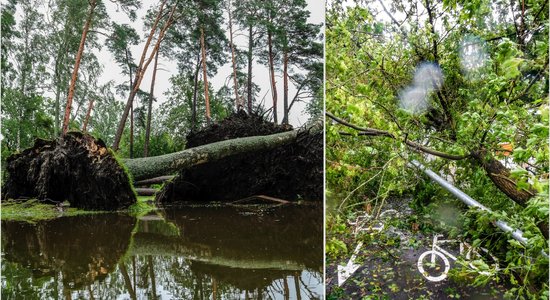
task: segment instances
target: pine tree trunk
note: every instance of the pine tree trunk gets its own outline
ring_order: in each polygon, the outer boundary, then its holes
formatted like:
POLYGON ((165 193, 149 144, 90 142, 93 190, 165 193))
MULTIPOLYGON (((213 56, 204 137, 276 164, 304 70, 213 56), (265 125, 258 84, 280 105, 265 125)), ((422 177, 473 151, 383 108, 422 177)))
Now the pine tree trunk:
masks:
MULTIPOLYGON (((128 48, 125 49, 126 57, 126 61, 128 65, 129 75, 129 84, 128 86, 130 90, 133 87, 132 82, 132 77, 133 79, 132 72, 132 66, 130 61, 130 57, 128 48)), ((133 158, 133 104, 132 102, 131 113, 131 117, 130 132, 131 130, 130 139, 130 158, 133 158)))
POLYGON ((277 113, 277 94, 275 78, 274 63, 272 44, 272 35, 270 31, 268 31, 268 45, 269 65, 271 77, 271 87, 272 91, 273 107, 273 119, 275 124, 279 123, 278 122, 277 113))
POLYGON ((57 137, 61 129, 60 116, 60 111, 62 87, 63 86, 62 79, 63 74, 65 73, 64 62, 66 58, 67 48, 67 39, 69 28, 69 21, 65 21, 64 27, 63 38, 63 43, 58 50, 55 62, 55 66, 54 75, 55 81, 54 83, 56 87, 55 96, 55 105, 54 110, 55 114, 54 137, 57 137))
POLYGON ((284 101, 283 106, 284 104, 283 110, 284 108, 284 114, 282 123, 284 124, 288 124, 288 120, 289 116, 288 117, 289 112, 288 97, 288 53, 286 49, 285 50, 283 60, 284 67, 283 69, 284 89, 284 101))
POLYGON ((251 114, 252 112, 252 70, 253 56, 252 58, 253 44, 252 25, 249 25, 249 31, 248 62, 248 76, 247 81, 248 113, 251 114))
POLYGON ((241 103, 240 98, 238 94, 237 71, 235 55, 235 51, 233 41, 232 19, 231 8, 231 1, 229 0, 228 3, 229 24, 230 38, 230 44, 232 59, 234 85, 235 101, 236 111, 238 111, 243 108, 243 103, 241 103))
POLYGON ((204 30, 201 26, 201 47, 202 57, 203 73, 203 77, 205 93, 206 116, 207 124, 209 125, 211 121, 210 108, 209 96, 208 91, 207 67, 206 64, 206 56, 205 41, 204 30))
POLYGON ((158 51, 155 56, 155 60, 152 78, 150 92, 148 108, 147 122, 146 129, 145 137, 144 152, 144 157, 148 157, 149 144, 150 136, 151 125, 152 111, 152 105, 154 97, 154 88, 155 82, 158 63, 158 53, 159 55, 158 51))
POLYGON ((138 181, 168 174, 196 165, 221 159, 229 156, 252 151, 259 151, 271 149, 294 142, 301 132, 308 132, 312 134, 323 130, 322 122, 318 121, 312 123, 307 127, 265 136, 254 136, 234 139, 217 142, 195 147, 178 152, 153 157, 129 159, 122 161, 132 175, 134 180, 138 181))
POLYGON ((75 61, 75 65, 72 74, 71 81, 68 92, 63 125, 62 132, 63 136, 67 133, 69 124, 71 108, 74 95, 78 72, 82 56, 84 49, 86 38, 92 21, 95 8, 97 4, 95 0, 90 0, 90 7, 85 24, 83 30, 78 52, 77 53, 75 61))
POLYGON ((112 149, 118 151, 120 142, 132 103, 139 89, 143 76, 149 65, 159 48, 160 42, 164 37, 167 30, 172 24, 173 20, 172 18, 176 8, 175 4, 170 11, 168 18, 163 28, 160 30, 157 41, 151 53, 145 62, 145 57, 150 44, 157 27, 159 21, 163 15, 163 8, 167 0, 162 2, 162 3, 152 28, 149 36, 143 49, 141 59, 136 71, 135 78, 127 102, 117 129, 112 149))
POLYGON ((92 97, 90 100, 88 108, 84 122, 82 130, 84 132, 86 132, 87 128, 87 124, 88 124, 92 109, 93 109, 94 102, 94 98, 92 97))
POLYGON ((199 164, 218 160, 225 157, 241 153, 252 151, 259 151, 273 148, 293 142, 297 136, 297 130, 295 130, 266 136, 257 136, 228 140, 191 148, 182 151, 159 156, 143 158, 127 159, 123 161, 128 170, 132 175, 134 180, 141 180, 164 175, 199 164))
POLYGON ((55 89, 55 103, 54 112, 55 116, 54 133, 54 137, 57 137, 59 133, 61 127, 60 124, 60 105, 61 99, 60 101, 61 95, 61 75, 62 71, 60 70, 61 66, 61 62, 60 62, 62 55, 58 54, 57 58, 56 58, 54 74, 56 88, 55 89))
POLYGON ((134 158, 133 150, 134 132, 133 119, 134 121, 134 101, 132 100, 130 111, 130 128, 129 147, 129 156, 130 158, 134 158))
POLYGON ((195 70, 194 79, 193 99, 192 102, 192 114, 191 119, 192 125, 192 131, 196 131, 198 123, 197 118, 197 100, 198 84, 198 80, 199 72, 201 68, 201 62, 202 64, 200 57, 201 57, 200 50, 197 54, 197 62, 195 70))

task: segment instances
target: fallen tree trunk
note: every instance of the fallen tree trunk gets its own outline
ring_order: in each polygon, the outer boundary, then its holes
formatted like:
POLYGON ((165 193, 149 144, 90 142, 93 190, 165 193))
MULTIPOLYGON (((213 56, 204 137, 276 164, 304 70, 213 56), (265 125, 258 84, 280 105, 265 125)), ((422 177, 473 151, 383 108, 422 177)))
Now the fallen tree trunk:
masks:
POLYGON ((138 186, 144 186, 154 184, 162 184, 167 181, 172 179, 176 176, 170 175, 166 176, 162 176, 148 179, 142 180, 135 182, 135 185, 138 186))
POLYGON ((142 196, 151 196, 155 195, 158 191, 157 189, 151 188, 135 188, 137 195, 142 196))
POLYGON ((215 161, 230 156, 243 153, 271 149, 294 142, 301 131, 313 131, 318 132, 323 129, 321 120, 315 122, 310 126, 290 131, 264 136, 258 136, 239 138, 217 142, 188 149, 179 152, 153 157, 130 159, 122 160, 135 180, 141 180, 176 172, 193 166, 215 161))
POLYGON ((322 122, 316 122, 298 131, 287 125, 277 125, 267 122, 260 117, 237 113, 222 121, 195 134, 190 134, 187 138, 187 144, 199 148, 234 141, 262 138, 272 142, 282 136, 287 141, 280 141, 270 147, 256 147, 255 151, 248 151, 221 158, 215 162, 211 161, 180 169, 178 176, 163 186, 162 190, 156 194, 156 203, 163 204, 184 201, 197 201, 201 202, 216 201, 229 202, 255 195, 260 195, 292 201, 304 200, 319 201, 323 200, 323 143, 322 122), (260 137, 250 137, 253 135, 263 135, 260 137))

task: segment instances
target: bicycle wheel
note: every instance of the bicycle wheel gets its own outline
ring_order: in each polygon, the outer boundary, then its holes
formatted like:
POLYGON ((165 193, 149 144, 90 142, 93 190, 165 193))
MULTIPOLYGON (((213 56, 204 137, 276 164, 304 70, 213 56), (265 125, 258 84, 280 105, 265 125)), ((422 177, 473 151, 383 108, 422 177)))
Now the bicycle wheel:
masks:
MULTIPOLYGON (((446 279, 448 273, 450 269, 450 265, 449 261, 445 255, 437 251, 433 250, 430 250, 425 252, 420 255, 418 260, 417 265, 419 272, 427 279, 433 282, 438 282, 443 280, 446 279), (444 268, 442 273, 438 276, 434 276, 430 275, 427 271, 426 272, 423 265, 424 263, 423 261, 426 256, 431 255, 431 254, 435 255, 443 260, 444 264, 444 268)), ((436 262, 437 264, 437 259, 436 262)))

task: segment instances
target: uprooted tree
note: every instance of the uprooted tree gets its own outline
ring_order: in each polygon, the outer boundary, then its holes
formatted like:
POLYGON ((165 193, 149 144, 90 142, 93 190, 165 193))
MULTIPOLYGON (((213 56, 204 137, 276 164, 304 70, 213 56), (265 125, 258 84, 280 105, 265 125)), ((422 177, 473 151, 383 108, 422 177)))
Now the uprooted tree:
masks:
MULTIPOLYGON (((136 201, 131 180, 140 180, 178 172, 199 165, 215 164, 225 158, 228 164, 236 155, 248 153, 252 156, 259 156, 267 150, 288 147, 300 142, 300 137, 313 135, 321 138, 317 139, 318 149, 322 149, 322 144, 321 122, 317 121, 306 127, 272 134, 229 139, 198 146, 174 153, 153 157, 123 160, 119 163, 110 149, 108 149, 103 141, 79 132, 71 132, 53 141, 37 140, 33 147, 12 156, 7 161, 8 178, 3 188, 4 199, 14 198, 21 199, 37 198, 54 202, 62 202, 66 200, 74 207, 90 209, 113 210, 127 207, 136 201)), ((314 172, 314 176, 322 178, 319 173, 322 169, 322 151, 317 151, 313 159, 315 167, 303 172, 314 172)), ((236 180, 247 176, 246 170, 232 175, 236 180)), ((240 192, 234 193, 235 197, 248 197, 247 190, 240 190, 240 192)), ((263 165, 262 168, 283 168, 276 165, 263 165)), ((322 193, 322 181, 317 182, 318 190, 322 193)), ((284 160, 292 160, 293 154, 289 154, 284 160)), ((230 187, 221 187, 228 192, 230 187)), ((301 178, 294 178, 295 183, 301 178)), ((316 194, 317 199, 310 200, 322 199, 316 194)))

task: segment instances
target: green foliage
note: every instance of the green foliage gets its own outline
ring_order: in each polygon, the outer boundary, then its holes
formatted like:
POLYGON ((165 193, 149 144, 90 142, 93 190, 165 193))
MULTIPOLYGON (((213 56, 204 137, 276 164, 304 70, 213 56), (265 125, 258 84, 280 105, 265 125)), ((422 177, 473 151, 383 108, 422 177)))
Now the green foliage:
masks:
POLYGON ((0 218, 4 221, 19 221, 33 223, 42 220, 48 220, 57 218, 61 216, 73 216, 85 214, 89 214, 102 213, 99 211, 89 211, 68 207, 61 207, 51 204, 46 204, 34 199, 23 202, 11 201, 2 201, 0 218))
POLYGON ((350 235, 350 233, 344 219, 338 215, 336 217, 332 217, 332 215, 327 215, 327 236, 326 240, 325 251, 329 260, 333 260, 347 255, 349 250, 346 244, 343 240, 350 235))
MULTIPOLYGON (((365 206, 375 209, 396 196, 409 194, 414 197, 413 206, 423 224, 422 230, 450 230, 453 234, 481 241, 482 246, 495 251, 506 265, 498 275, 511 281, 515 292, 521 298, 539 297, 548 293, 547 279, 548 269, 547 260, 540 257, 541 250, 548 252, 548 244, 536 226, 548 221, 548 14, 543 1, 532 1, 524 13, 524 19, 512 19, 510 9, 517 16, 521 15, 521 4, 502 5, 497 1, 406 1, 384 1, 387 10, 380 10, 374 1, 366 1, 364 5, 343 5, 341 1, 332 1, 327 12, 326 53, 326 110, 358 126, 386 131, 397 138, 358 135, 355 131, 328 121, 326 135, 327 177, 328 200, 335 201, 336 214, 346 216, 365 206), (420 183, 424 178, 406 165, 412 159, 420 160, 433 170, 447 175, 448 180, 497 214, 492 216, 468 213, 450 228, 442 225, 439 219, 426 217, 440 214, 444 199, 453 199, 432 182, 420 183), (440 158, 432 159, 404 144, 405 140, 416 142, 434 150, 455 155, 466 155, 481 150, 485 153, 483 159, 496 158, 512 170, 509 179, 516 182, 519 189, 539 192, 524 208, 516 204, 495 185, 479 161, 470 158, 454 161, 440 158), (442 69, 443 83, 439 91, 425 94, 426 109, 414 114, 407 111, 399 104, 406 88, 412 85, 415 69, 423 62, 434 62, 442 69), (492 225, 495 219, 506 220, 512 227, 521 229, 529 240, 528 247, 520 246, 492 225), (431 25, 425 7, 428 2, 436 26, 431 25), (508 274, 522 279, 513 282, 508 274), (503 151, 509 144, 511 152, 503 151), (408 19, 398 19, 407 14, 408 19)), ((487 278, 477 277, 472 281, 477 284, 485 283, 487 278)), ((333 235, 328 224, 327 237, 333 235)), ((334 217, 326 222, 336 222, 334 217)))
POLYGON ((128 211, 129 215, 133 216, 138 217, 146 215, 152 211, 154 211, 158 208, 153 204, 154 200, 154 197, 146 196, 137 196, 137 202, 132 205, 128 208, 128 211))

